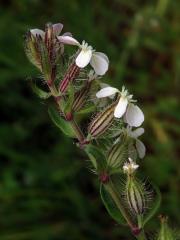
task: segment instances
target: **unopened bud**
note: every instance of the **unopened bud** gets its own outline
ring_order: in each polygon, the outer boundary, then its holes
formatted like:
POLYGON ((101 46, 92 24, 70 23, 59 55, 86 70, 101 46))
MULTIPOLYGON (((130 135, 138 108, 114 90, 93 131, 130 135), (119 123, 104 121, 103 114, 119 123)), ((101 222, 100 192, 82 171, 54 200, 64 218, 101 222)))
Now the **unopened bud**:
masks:
POLYGON ((60 44, 56 37, 53 26, 52 24, 47 24, 46 27, 45 32, 41 30, 35 29, 29 31, 26 36, 25 43, 25 51, 27 56, 32 63, 44 74, 44 78, 45 78, 49 85, 55 80, 56 74, 56 67, 57 61, 60 55, 60 44))
POLYGON ((40 49, 39 51, 38 42, 37 36, 36 38, 31 32, 30 30, 26 35, 25 38, 25 51, 27 56, 31 63, 37 67, 40 71, 42 71, 41 58, 40 49))
POLYGON ((112 122, 114 118, 114 109, 116 105, 116 103, 113 103, 113 104, 109 106, 103 111, 97 114, 95 118, 94 118, 90 124, 89 129, 89 133, 93 138, 97 137, 101 135, 108 129, 112 122))
POLYGON ((82 89, 75 93, 74 100, 72 108, 74 111, 78 111, 83 107, 85 103, 89 92, 90 84, 89 82, 87 85, 82 88, 82 89))
POLYGON ((60 84, 59 88, 61 93, 64 93, 65 92, 67 88, 70 83, 71 82, 79 75, 80 69, 75 63, 74 63, 70 65, 66 73, 65 74, 63 79, 60 84))
POLYGON ((123 142, 119 142, 113 145, 110 150, 108 154, 107 163, 110 168, 114 169, 121 168, 122 165, 124 161, 128 158, 128 154, 127 147, 128 146, 126 141, 121 141, 123 142))
POLYGON ((125 189, 125 200, 127 203, 131 212, 136 215, 140 215, 143 214, 146 208, 146 200, 147 202, 146 196, 146 192, 142 183, 135 178, 134 176, 130 175, 127 179, 127 183, 125 189))

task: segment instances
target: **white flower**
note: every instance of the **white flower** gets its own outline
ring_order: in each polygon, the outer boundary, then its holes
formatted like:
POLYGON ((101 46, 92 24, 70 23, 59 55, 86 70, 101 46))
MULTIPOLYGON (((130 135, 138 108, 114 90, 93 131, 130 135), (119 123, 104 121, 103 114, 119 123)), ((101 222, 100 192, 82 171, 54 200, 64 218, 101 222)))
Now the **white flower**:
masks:
POLYGON ((84 40, 81 45, 77 40, 71 37, 62 36, 57 38, 63 43, 66 44, 77 45, 80 49, 81 50, 77 57, 75 61, 77 66, 80 68, 84 68, 85 67, 90 63, 94 70, 97 75, 103 75, 107 72, 109 64, 109 60, 107 56, 103 53, 101 52, 97 52, 94 50, 93 50, 92 46, 89 46, 84 40))
POLYGON ((133 95, 129 95, 128 91, 126 90, 124 86, 123 85, 121 93, 118 89, 111 87, 106 87, 102 89, 96 93, 96 97, 99 98, 110 97, 116 93, 119 93, 120 95, 119 101, 118 102, 115 108, 114 115, 117 118, 121 118, 123 115, 124 117, 124 121, 130 126, 139 127, 142 123, 144 120, 144 115, 140 108, 136 105, 131 102, 135 102, 136 101, 132 99, 133 95))
POLYGON ((124 173, 132 174, 139 166, 140 165, 138 165, 134 162, 133 161, 131 158, 128 158, 129 162, 127 162, 123 165, 123 169, 124 173))
POLYGON ((144 128, 137 128, 137 129, 132 131, 132 128, 127 127, 126 129, 127 135, 134 139, 135 139, 135 144, 137 152, 139 156, 139 158, 142 158, 140 159, 144 158, 146 152, 146 148, 143 142, 138 139, 138 137, 142 135, 144 132, 144 128))
POLYGON ((87 66, 90 63, 94 70, 97 75, 103 75, 107 72, 109 64, 109 60, 107 56, 103 53, 94 51, 91 45, 90 47, 84 40, 80 46, 80 44, 78 45, 81 50, 76 59, 76 65, 81 68, 83 68, 87 66))

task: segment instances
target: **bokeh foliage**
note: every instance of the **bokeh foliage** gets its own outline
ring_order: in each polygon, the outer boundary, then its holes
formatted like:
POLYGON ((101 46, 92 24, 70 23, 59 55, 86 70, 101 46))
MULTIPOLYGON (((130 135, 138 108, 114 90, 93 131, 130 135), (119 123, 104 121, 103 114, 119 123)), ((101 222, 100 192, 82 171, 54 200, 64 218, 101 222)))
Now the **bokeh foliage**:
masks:
MULTIPOLYGON (((47 106, 33 94, 30 88, 30 77, 35 78, 37 73, 33 66, 27 61, 23 48, 23 36, 29 28, 43 28, 46 22, 60 22, 64 23, 66 31, 71 31, 78 40, 86 40, 99 51, 105 52, 110 57, 110 69, 104 80, 118 87, 124 84, 136 96, 146 115, 144 141, 147 147, 147 156, 142 163, 142 177, 147 176, 160 186, 163 196, 162 205, 160 211, 168 215, 174 225, 180 221, 178 195, 179 166, 178 151, 180 129, 178 125, 180 114, 178 106, 179 82, 178 83, 180 61, 178 57, 178 0, 143 1, 139 0, 130 1, 122 0, 95 0, 89 1, 79 0, 46 0, 0 0, 0 99, 1 109, 0 118, 1 122, 0 127, 0 240, 33 240, 40 239, 45 240, 58 239, 62 240, 121 239, 131 239, 125 228, 117 225, 111 220, 101 203, 98 191, 99 184, 95 176, 91 173, 87 159, 76 147, 71 140, 63 136, 50 120, 47 111, 47 106)), ((156 220, 147 226, 153 232, 157 224, 156 220)))

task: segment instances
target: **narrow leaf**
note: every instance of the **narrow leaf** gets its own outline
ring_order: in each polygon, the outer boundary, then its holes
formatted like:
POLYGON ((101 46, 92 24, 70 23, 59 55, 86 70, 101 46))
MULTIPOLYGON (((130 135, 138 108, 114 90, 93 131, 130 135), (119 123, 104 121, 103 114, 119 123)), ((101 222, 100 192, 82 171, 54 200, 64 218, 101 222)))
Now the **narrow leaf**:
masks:
POLYGON ((125 225, 126 223, 126 222, 120 211, 117 207, 112 198, 108 192, 103 184, 101 184, 100 188, 100 192, 101 198, 105 207, 109 214, 114 220, 120 224, 121 224, 125 225))
POLYGON ((70 122, 65 121, 60 115, 55 108, 51 106, 50 108, 49 106, 48 112, 51 119, 56 126, 60 129, 61 129, 62 132, 69 137, 70 137, 74 138, 75 136, 74 130, 73 129, 70 123, 70 122))
POLYGON ((94 166, 97 171, 99 172, 103 171, 106 167, 106 160, 104 155, 102 151, 98 150, 100 149, 91 144, 88 144, 85 149, 86 152, 94 166))

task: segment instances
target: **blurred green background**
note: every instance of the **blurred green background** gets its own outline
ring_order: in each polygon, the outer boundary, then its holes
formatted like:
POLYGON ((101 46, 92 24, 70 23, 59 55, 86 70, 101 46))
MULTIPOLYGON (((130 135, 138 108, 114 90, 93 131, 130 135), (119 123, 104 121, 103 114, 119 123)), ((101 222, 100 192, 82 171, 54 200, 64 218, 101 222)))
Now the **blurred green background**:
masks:
MULTIPOLYGON (((43 0, 0 0, 0 103, 1 107, 0 118, 0 240, 90 240, 94 239, 101 240, 129 240, 134 239, 126 228, 118 225, 109 217, 100 200, 98 181, 88 168, 87 157, 78 150, 73 142, 62 135, 50 120, 47 111, 47 105, 33 94, 29 85, 30 76, 36 79, 39 75, 26 58, 23 48, 23 36, 28 29, 35 28, 43 28, 46 22, 61 22, 65 24, 64 31, 71 31, 78 40, 85 40, 99 51, 104 51, 110 58, 110 69, 104 79, 120 89, 123 83, 136 97, 145 113, 146 119, 144 126, 146 130, 143 139, 147 147, 147 156, 142 162, 142 179, 147 176, 159 186, 163 194, 163 200, 159 213, 164 213, 168 215, 175 228, 180 221, 178 191, 178 183, 180 174, 178 154, 179 137, 180 129, 178 125, 180 118, 180 110, 178 105, 179 85, 178 81, 180 61, 178 54, 179 47, 178 42, 178 0, 135 0, 131 1, 123 0, 93 0, 89 1, 81 0, 43 0)), ((157 228, 157 219, 147 226, 151 233, 157 228)))

